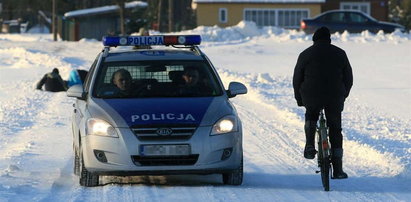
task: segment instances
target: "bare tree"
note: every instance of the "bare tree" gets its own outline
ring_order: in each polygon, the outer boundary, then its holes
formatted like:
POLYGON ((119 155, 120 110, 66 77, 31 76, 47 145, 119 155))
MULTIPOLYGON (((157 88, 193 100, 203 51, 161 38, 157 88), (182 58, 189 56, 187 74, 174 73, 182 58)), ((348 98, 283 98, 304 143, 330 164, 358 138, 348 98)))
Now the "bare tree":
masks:
POLYGON ((119 6, 120 22, 120 27, 121 35, 125 35, 126 34, 125 29, 125 14, 124 16, 125 10, 125 0, 116 0, 117 5, 119 6))
POLYGON ((56 41, 57 41, 57 20, 56 11, 57 5, 55 4, 57 4, 56 0, 53 0, 52 3, 52 26, 53 40, 56 41))
POLYGON ((161 28, 162 26, 162 22, 161 24, 162 18, 162 1, 164 0, 159 0, 158 11, 158 20, 157 18, 158 22, 158 29, 161 33, 162 30, 161 28))
POLYGON ((173 31, 174 23, 174 1, 172 0, 168 0, 168 16, 169 20, 168 25, 168 30, 169 32, 173 32, 174 30, 173 31))

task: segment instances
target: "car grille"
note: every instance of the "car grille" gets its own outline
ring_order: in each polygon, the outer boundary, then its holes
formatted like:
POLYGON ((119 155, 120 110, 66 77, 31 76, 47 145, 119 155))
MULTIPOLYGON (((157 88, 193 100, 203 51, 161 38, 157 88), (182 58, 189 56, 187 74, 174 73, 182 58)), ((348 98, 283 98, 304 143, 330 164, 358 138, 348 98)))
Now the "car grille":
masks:
POLYGON ((195 155, 181 156, 148 156, 150 157, 142 156, 132 156, 132 159, 135 164, 141 166, 164 166, 185 165, 193 165, 197 162, 199 155, 197 154, 193 154, 195 155))
POLYGON ((196 129, 196 127, 192 126, 188 126, 166 127, 162 127, 156 126, 158 127, 147 127, 131 128, 131 129, 135 135, 136 135, 139 140, 185 140, 191 138, 191 137, 194 133, 196 129), (157 130, 164 128, 171 129, 171 134, 167 135, 161 135, 157 134, 157 130))

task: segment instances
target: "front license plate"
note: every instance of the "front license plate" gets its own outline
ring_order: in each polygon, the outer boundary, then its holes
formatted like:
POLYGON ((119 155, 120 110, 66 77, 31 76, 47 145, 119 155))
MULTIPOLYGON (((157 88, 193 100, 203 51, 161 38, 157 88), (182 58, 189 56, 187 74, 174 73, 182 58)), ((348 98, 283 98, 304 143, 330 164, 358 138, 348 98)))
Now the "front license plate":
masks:
POLYGON ((178 155, 176 156, 184 155, 188 155, 192 152, 191 151, 190 145, 142 145, 140 148, 140 155, 143 156, 173 156, 178 155))

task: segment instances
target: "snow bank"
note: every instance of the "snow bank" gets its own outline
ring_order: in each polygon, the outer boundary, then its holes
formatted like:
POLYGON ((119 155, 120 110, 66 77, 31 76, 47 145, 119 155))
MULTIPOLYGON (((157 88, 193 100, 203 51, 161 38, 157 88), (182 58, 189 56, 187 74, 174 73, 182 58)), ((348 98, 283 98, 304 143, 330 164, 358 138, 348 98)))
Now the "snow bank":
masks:
MULTIPOLYGON (((276 41, 287 41, 291 40, 304 41, 311 41, 313 35, 309 34, 308 35, 301 31, 291 30, 275 27, 265 27, 259 28, 254 22, 242 21, 233 27, 221 28, 217 26, 200 26, 192 30, 190 30, 179 32, 181 34, 201 34, 203 42, 222 42, 237 41, 248 40, 255 37, 264 37, 272 39, 276 41)), ((398 30, 389 34, 385 34, 381 31, 375 34, 367 31, 360 33, 351 33, 345 32, 341 34, 338 33, 332 34, 332 41, 345 42, 350 41, 357 42, 361 42, 365 43, 374 41, 375 42, 389 41, 398 42, 411 40, 411 33, 403 33, 398 30)))
POLYGON ((35 42, 37 41, 41 42, 52 41, 52 34, 42 34, 26 33, 24 34, 0 34, 0 41, 4 41, 23 42, 35 42))

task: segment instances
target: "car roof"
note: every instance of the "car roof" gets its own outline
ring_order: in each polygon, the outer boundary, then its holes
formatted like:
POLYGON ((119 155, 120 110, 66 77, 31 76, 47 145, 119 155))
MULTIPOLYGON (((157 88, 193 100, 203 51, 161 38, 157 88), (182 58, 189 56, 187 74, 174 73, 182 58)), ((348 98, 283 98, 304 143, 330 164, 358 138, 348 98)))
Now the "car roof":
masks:
POLYGON ((364 12, 356 10, 331 10, 321 13, 323 14, 327 13, 340 12, 353 12, 360 13, 364 13, 364 12))
POLYGON ((205 60, 202 56, 195 51, 186 50, 182 49, 166 49, 168 50, 160 49, 145 49, 143 50, 137 50, 113 52, 109 52, 105 58, 105 62, 118 62, 131 61, 164 60, 205 60))
POLYGON ((315 17, 315 18, 318 17, 326 15, 324 14, 335 13, 357 13, 370 17, 369 15, 361 11, 355 10, 328 10, 330 11, 326 11, 322 13, 315 17))
POLYGON ((358 13, 363 15, 371 19, 375 20, 372 16, 368 15, 368 14, 361 11, 355 10, 331 10, 324 12, 313 18, 317 18, 326 14, 331 13, 343 12, 348 13, 358 13))

